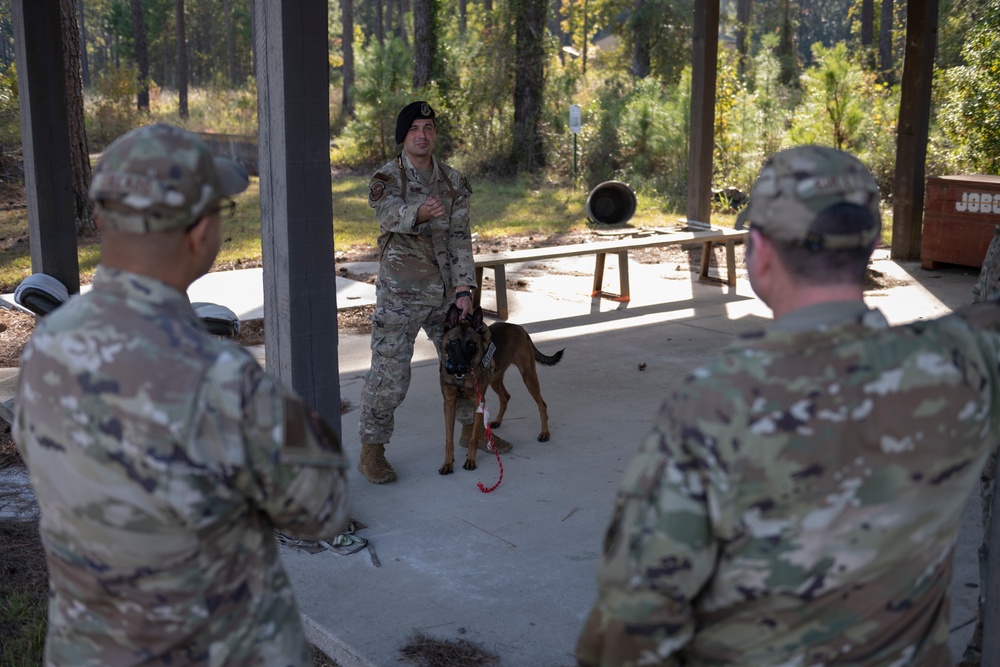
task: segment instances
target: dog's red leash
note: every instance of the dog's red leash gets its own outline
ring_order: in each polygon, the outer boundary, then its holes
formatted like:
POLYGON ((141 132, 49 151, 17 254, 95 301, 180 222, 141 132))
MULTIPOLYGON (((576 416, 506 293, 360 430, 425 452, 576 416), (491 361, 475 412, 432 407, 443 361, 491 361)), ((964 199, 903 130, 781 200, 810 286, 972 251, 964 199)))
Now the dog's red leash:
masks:
MULTIPOLYGON (((499 453, 494 444, 491 426, 490 427, 489 417, 484 398, 478 387, 478 381, 475 373, 473 373, 474 386, 479 402, 477 409, 478 412, 482 412, 485 434, 488 444, 489 449, 495 454, 499 468, 499 478, 493 486, 488 488, 481 482, 477 482, 478 488, 484 493, 488 493, 493 491, 501 484, 503 477, 503 468, 499 453)), ((472 445, 470 440, 470 446, 472 445)))

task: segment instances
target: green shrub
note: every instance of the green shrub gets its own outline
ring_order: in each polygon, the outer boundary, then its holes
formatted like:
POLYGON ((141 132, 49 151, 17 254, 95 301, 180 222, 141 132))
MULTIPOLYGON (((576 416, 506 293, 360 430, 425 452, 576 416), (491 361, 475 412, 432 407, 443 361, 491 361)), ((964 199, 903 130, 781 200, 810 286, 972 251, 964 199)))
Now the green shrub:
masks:
MULTIPOLYGON (((412 79, 412 60, 405 46, 400 39, 394 38, 381 45, 375 40, 357 51, 357 59, 355 93, 355 116, 346 126, 330 157, 335 163, 355 167, 369 166, 380 163, 395 153, 395 120, 399 110, 413 99, 410 91, 412 79)), ((437 110, 438 100, 428 99, 429 103, 437 110)))
POLYGON ((100 150, 120 135, 127 132, 138 124, 139 118, 136 102, 138 92, 137 71, 134 67, 110 65, 103 74, 94 81, 94 91, 85 101, 86 130, 91 151, 100 150))
POLYGON ((982 17, 970 32, 962 52, 966 65, 949 69, 945 77, 948 93, 940 115, 942 129, 956 151, 954 162, 959 171, 1000 175, 1000 51, 1000 0, 989 0, 982 17))
POLYGON ((803 94, 802 103, 796 108, 786 143, 792 145, 809 143, 830 146, 853 153, 873 171, 883 192, 892 192, 895 163, 896 126, 898 119, 899 89, 879 83, 875 73, 867 70, 848 52, 846 44, 840 42, 829 49, 817 43, 813 48, 815 64, 804 72, 801 79, 803 94))
POLYGON ((780 82, 781 64, 775 52, 777 38, 768 34, 764 40, 763 48, 752 60, 744 81, 739 79, 735 57, 723 59, 720 66, 716 112, 716 143, 713 181, 717 186, 734 187, 748 193, 765 159, 781 147, 791 119, 793 91, 780 82))
POLYGON ((0 73, 0 150, 5 151, 19 146, 21 142, 20 119, 18 87, 15 65, 12 65, 6 73, 0 73))

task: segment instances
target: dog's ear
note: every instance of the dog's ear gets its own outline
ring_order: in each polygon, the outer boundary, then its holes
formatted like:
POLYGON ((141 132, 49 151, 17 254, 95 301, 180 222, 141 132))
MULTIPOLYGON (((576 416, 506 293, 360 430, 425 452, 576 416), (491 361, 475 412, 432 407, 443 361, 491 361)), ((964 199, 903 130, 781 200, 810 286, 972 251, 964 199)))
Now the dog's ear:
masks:
POLYGON ((472 322, 477 331, 483 329, 483 313, 481 307, 477 306, 474 310, 472 314, 472 322))
POLYGON ((452 304, 449 309, 444 324, 444 329, 447 330, 458 325, 461 311, 455 304, 452 304))

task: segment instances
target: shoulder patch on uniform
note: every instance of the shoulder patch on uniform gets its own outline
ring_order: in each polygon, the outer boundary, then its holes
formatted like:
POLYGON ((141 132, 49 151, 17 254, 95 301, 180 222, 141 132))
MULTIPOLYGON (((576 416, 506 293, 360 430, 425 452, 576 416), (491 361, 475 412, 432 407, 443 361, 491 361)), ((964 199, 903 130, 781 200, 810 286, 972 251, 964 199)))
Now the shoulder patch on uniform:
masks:
POLYGON ((385 182, 389 182, 393 179, 388 175, 380 172, 376 172, 372 178, 385 182))
POLYGON ((387 182, 373 179, 370 184, 369 197, 370 202, 376 202, 380 200, 384 194, 387 182))

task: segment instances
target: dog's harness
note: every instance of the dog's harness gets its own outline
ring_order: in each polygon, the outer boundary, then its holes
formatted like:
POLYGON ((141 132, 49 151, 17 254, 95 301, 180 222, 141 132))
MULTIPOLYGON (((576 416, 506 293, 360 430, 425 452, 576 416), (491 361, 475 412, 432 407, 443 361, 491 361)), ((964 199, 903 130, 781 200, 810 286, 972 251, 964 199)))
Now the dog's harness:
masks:
POLYGON ((496 347, 495 343, 491 340, 490 344, 483 356, 481 364, 483 368, 486 368, 492 360, 493 357, 496 351, 496 347))

